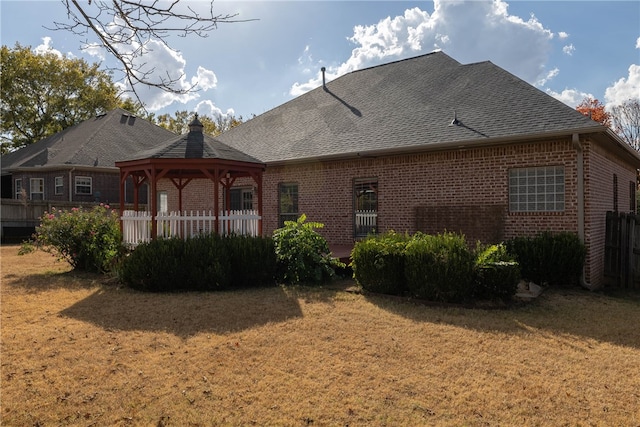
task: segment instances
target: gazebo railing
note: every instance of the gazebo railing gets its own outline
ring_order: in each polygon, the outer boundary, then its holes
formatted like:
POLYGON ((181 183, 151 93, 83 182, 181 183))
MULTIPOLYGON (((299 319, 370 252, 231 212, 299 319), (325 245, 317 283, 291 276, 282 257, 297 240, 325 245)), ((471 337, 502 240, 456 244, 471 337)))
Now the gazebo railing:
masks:
MULTIPOLYGON (((158 212, 156 216, 156 237, 170 238, 168 237, 188 238, 193 236, 215 232, 216 218, 212 211, 185 211, 181 212, 158 212)), ((236 234, 258 236, 260 218, 256 210, 233 210, 221 212, 218 217, 219 225, 218 233, 222 235, 236 234)), ((151 223, 152 217, 150 212, 124 211, 122 217, 123 242, 129 246, 135 246, 142 242, 151 241, 152 229, 151 223)))

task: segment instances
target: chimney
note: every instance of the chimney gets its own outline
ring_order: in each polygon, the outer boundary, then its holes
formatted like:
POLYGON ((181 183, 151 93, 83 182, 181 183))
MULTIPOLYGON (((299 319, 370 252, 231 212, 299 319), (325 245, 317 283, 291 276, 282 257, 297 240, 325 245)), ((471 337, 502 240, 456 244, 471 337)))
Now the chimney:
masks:
POLYGON ((326 86, 325 75, 326 68, 325 67, 321 67, 322 76, 323 88, 327 87, 326 86))

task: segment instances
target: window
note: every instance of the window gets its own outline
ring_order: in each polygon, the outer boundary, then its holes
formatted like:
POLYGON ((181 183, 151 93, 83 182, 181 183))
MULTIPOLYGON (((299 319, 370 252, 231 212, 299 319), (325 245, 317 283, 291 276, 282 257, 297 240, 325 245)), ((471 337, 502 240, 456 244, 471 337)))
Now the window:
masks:
POLYGON ((22 185, 22 179, 16 179, 15 182, 15 198, 18 199, 22 199, 22 194, 23 190, 22 185))
POLYGON ((92 177, 75 176, 75 194, 86 195, 92 195, 92 177))
POLYGON ((64 186, 63 181, 63 177, 61 176, 57 176, 59 177, 55 177, 55 193, 56 195, 60 195, 63 194, 64 186))
POLYGON ((283 227, 285 221, 296 221, 298 218, 298 183, 281 183, 279 186, 279 227, 283 227))
POLYGON ((378 183, 376 178, 371 179, 358 179, 354 180, 354 233, 355 237, 365 237, 370 234, 376 233, 377 229, 378 203, 378 183))
POLYGON ((565 196, 564 167, 560 166, 552 166, 548 167, 542 167, 511 169, 509 172, 509 208, 510 212, 555 212, 564 211, 565 203, 565 196))
POLYGON ((30 178, 30 200, 44 200, 44 178, 30 178))
POLYGON ((167 191, 159 191, 158 194, 158 209, 159 211, 164 213, 168 213, 168 195, 167 191))
POLYGON ((234 188, 230 190, 230 210, 253 210, 253 190, 250 188, 234 188))

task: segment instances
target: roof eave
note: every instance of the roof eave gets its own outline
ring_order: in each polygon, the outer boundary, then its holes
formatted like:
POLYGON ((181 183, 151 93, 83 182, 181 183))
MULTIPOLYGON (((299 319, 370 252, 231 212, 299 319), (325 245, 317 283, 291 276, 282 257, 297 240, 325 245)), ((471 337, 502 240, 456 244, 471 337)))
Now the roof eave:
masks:
MULTIPOLYGON (((322 161, 329 161, 346 160, 358 158, 372 158, 384 156, 443 151, 455 149, 459 150, 517 143, 541 141, 556 138, 570 137, 575 133, 583 135, 598 133, 608 133, 613 131, 603 126, 592 126, 590 127, 584 127, 568 129, 556 132, 546 132, 534 134, 516 135, 482 139, 474 139, 406 146, 375 150, 369 150, 309 157, 278 161, 267 162, 267 166, 277 166, 322 161)), ((640 153, 635 152, 634 154, 640 162, 640 153)), ((632 148, 627 146, 629 150, 634 151, 632 148)))
POLYGON ((101 166, 76 165, 72 164, 55 164, 53 165, 47 165, 23 167, 24 166, 19 167, 9 168, 2 171, 2 175, 6 175, 17 172, 46 172, 58 170, 63 170, 67 171, 69 170, 91 172, 100 172, 113 173, 118 171, 118 168, 114 166, 111 167, 101 166))

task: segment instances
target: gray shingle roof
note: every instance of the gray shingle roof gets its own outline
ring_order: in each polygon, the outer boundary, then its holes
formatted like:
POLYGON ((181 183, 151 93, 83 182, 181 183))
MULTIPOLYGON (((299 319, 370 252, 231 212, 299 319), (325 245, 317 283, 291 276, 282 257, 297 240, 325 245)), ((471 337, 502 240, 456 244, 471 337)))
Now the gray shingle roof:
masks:
POLYGON ((601 125, 490 62, 485 62, 463 65, 441 52, 437 52, 349 73, 286 103, 248 121, 220 135, 217 139, 266 163, 329 156, 336 156, 376 151, 421 149, 456 143, 472 144, 476 142, 552 134, 575 129, 598 132, 605 128, 601 125), (450 127, 455 113, 460 123, 450 127))
POLYGON ((197 130, 192 130, 183 135, 176 136, 160 144, 152 149, 139 153, 127 160, 152 159, 216 159, 255 163, 261 163, 259 160, 216 140, 212 137, 203 133, 201 129, 197 130))
POLYGON ((115 167, 115 162, 133 157, 138 153, 159 145, 159 143, 175 137, 175 134, 146 120, 136 117, 122 109, 115 109, 105 114, 94 117, 21 149, 4 155, 0 159, 3 172, 18 168, 42 166, 66 168, 76 166, 94 166, 97 158, 97 166, 104 167, 115 167))

